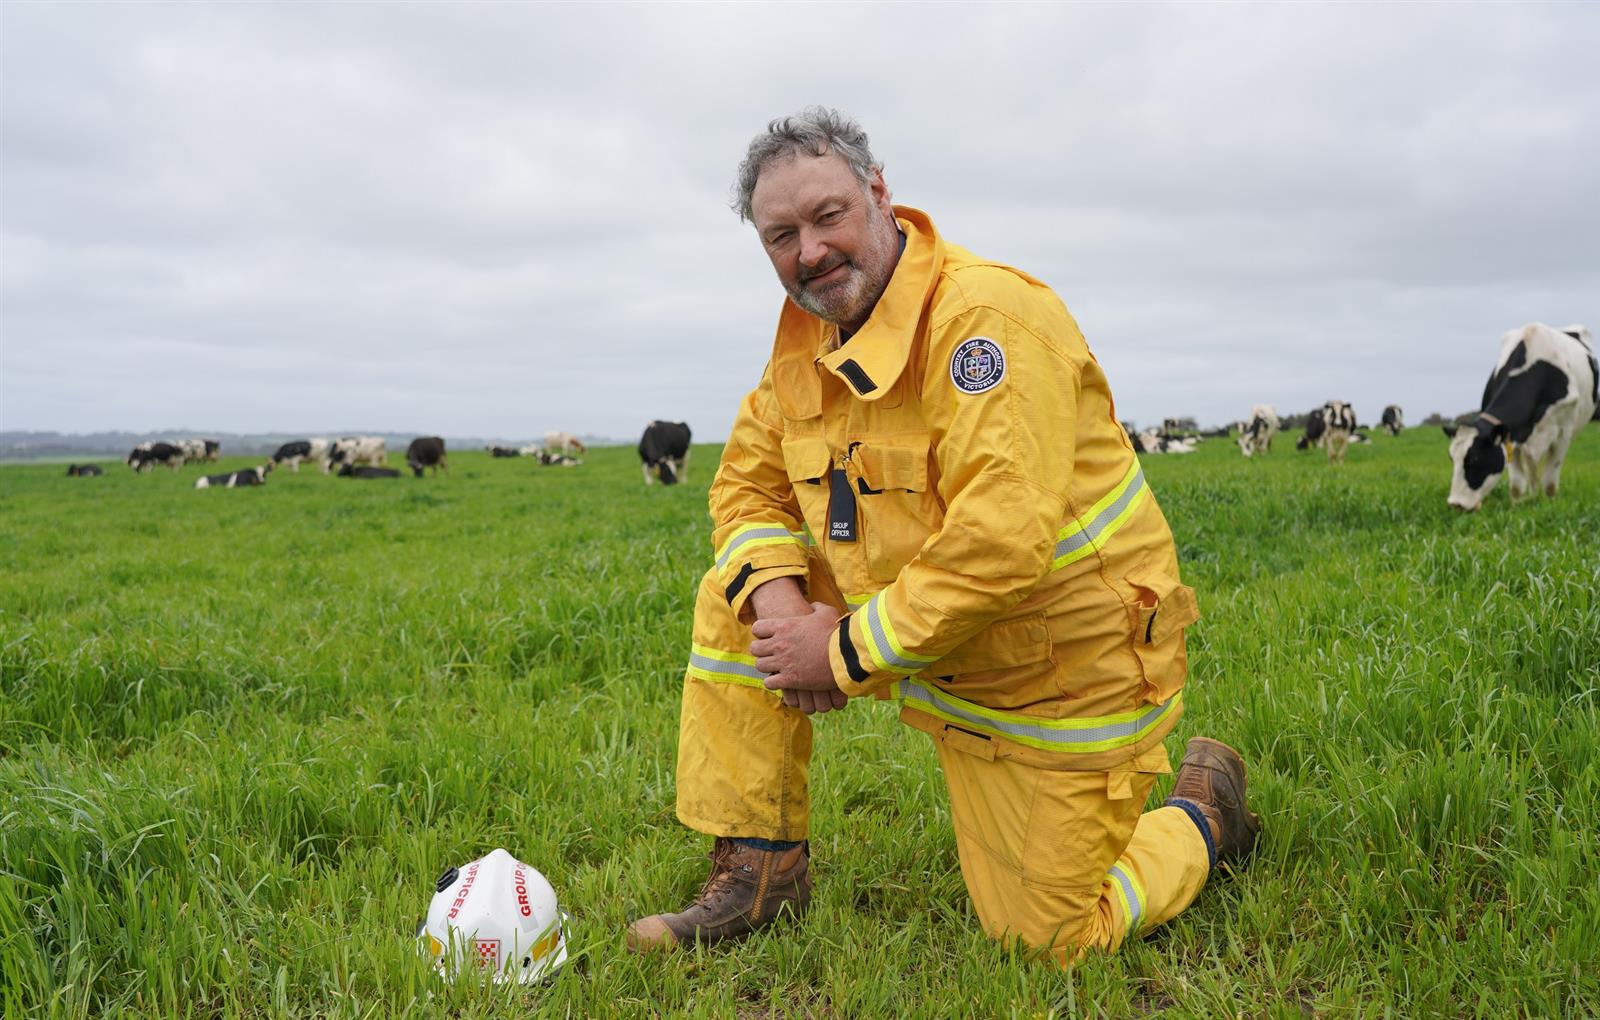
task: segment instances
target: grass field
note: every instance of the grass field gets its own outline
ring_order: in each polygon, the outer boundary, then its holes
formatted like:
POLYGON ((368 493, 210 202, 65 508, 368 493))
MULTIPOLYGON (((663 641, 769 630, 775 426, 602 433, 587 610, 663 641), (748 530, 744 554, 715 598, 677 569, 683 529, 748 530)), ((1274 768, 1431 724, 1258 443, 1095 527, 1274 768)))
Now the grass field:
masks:
POLYGON ((0 1009, 9 1017, 604 1016, 1029 1017, 1596 1016, 1600 991, 1600 425, 1573 446, 1560 499, 1509 507, 1503 486, 1476 516, 1449 511, 1444 437, 1425 428, 1352 449, 1342 469, 1290 447, 1248 463, 1231 443, 1209 441, 1194 456, 1144 459, 1205 616, 1192 633, 1188 713, 1168 749, 1203 731, 1244 751, 1266 836, 1242 878, 1216 881, 1186 915, 1120 953, 1062 973, 984 939, 965 897, 932 746, 878 703, 818 721, 813 859, 819 897, 804 922, 731 948, 640 960, 622 949, 629 917, 682 904, 704 878, 706 841, 676 825, 672 806, 678 694, 695 584, 710 559, 705 491, 718 450, 698 448, 688 486, 643 488, 632 451, 606 448, 572 471, 457 453, 449 478, 373 483, 277 473, 263 490, 191 491, 196 470, 69 480, 60 465, 0 468, 0 1009), (573 916, 573 962, 551 984, 523 990, 443 985, 420 962, 411 939, 440 871, 498 846, 542 869, 573 916))

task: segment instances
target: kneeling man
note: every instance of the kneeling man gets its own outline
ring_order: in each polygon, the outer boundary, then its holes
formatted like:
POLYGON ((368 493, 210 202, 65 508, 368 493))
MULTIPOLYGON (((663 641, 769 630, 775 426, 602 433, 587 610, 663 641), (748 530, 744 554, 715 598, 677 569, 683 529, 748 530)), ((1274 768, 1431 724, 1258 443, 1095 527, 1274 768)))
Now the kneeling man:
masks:
POLYGON ((1090 948, 1113 950, 1132 934, 1172 919, 1194 899, 1215 867, 1240 863, 1252 850, 1260 823, 1245 807, 1245 765, 1230 747, 1198 737, 1191 742, 1166 806, 1143 810, 1157 776, 1171 771, 1163 742, 1182 714, 1186 628, 1198 618, 1193 590, 1181 583, 1172 536, 1116 415, 1106 379, 1063 303, 1039 280, 946 243, 924 212, 894 205, 861 127, 833 111, 814 107, 756 136, 739 171, 737 199, 787 291, 770 360, 757 388, 744 399, 710 493, 715 564, 700 584, 683 697, 677 779, 679 819, 714 838, 711 876, 687 908, 634 921, 627 940, 636 950, 740 937, 808 904, 810 717, 868 695, 899 700, 901 720, 931 735, 949 791, 962 873, 981 922, 991 935, 1049 949, 1063 966, 1090 948))

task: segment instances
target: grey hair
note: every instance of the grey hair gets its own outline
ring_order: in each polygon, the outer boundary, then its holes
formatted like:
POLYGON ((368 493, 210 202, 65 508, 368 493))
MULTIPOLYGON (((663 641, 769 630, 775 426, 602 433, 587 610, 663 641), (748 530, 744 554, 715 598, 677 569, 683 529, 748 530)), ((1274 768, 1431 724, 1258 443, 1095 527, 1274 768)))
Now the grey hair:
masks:
POLYGON ((761 172, 775 163, 792 158, 802 151, 818 158, 832 151, 842 157, 857 180, 865 188, 883 167, 869 149, 868 136, 858 123, 839 111, 814 104, 805 108, 797 114, 770 121, 765 132, 759 134, 750 142, 745 159, 739 164, 731 206, 743 221, 751 221, 753 193, 761 172))

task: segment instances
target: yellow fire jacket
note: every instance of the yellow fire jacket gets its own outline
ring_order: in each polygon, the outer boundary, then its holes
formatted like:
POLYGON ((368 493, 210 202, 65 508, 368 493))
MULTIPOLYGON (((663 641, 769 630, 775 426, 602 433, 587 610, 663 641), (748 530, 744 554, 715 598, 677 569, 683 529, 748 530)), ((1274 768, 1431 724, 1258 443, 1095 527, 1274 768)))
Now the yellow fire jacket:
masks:
POLYGON ((901 699, 902 720, 980 755, 1024 760, 1043 767, 1112 770, 1160 742, 1179 718, 1186 667, 1184 629, 1198 617, 1193 591, 1181 583, 1171 533, 1117 419, 1107 381, 1067 309, 1044 283, 944 242, 924 212, 896 206, 897 222, 908 239, 891 281, 865 326, 841 346, 837 329, 786 301, 764 378, 742 404, 710 493, 716 576, 731 607, 748 622, 750 591, 779 575, 810 579, 810 598, 849 608, 829 646, 834 677, 841 691, 901 699), (829 570, 807 567, 819 553, 829 570))

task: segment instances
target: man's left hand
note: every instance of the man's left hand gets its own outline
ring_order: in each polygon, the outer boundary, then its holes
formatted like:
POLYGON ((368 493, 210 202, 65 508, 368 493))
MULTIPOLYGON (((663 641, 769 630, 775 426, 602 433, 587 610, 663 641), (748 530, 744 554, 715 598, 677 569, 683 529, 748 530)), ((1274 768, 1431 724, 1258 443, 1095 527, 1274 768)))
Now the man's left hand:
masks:
POLYGON ((751 631, 757 639, 750 646, 751 654, 757 657, 756 667, 769 674, 764 684, 769 690, 783 690, 785 704, 807 713, 824 712, 844 707, 849 699, 834 683, 828 652, 828 641, 841 614, 824 603, 811 603, 811 614, 805 616, 757 620, 751 631))

